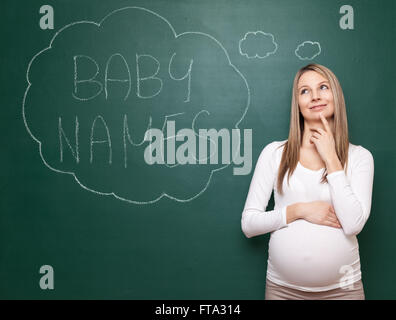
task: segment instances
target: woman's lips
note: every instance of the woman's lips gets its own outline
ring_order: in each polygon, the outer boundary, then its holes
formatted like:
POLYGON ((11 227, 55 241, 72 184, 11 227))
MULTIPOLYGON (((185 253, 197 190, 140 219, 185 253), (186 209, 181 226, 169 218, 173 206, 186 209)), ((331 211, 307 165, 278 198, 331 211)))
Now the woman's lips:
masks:
POLYGON ((310 110, 317 111, 317 110, 321 110, 327 105, 324 104, 322 105, 320 105, 310 108, 310 110))

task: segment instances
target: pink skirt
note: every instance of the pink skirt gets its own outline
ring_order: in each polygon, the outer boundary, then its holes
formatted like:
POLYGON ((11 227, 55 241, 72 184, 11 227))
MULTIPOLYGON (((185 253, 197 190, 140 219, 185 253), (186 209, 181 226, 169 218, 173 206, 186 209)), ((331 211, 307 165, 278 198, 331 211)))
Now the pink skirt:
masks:
POLYGON ((362 280, 360 280, 347 287, 343 288, 338 288, 326 291, 316 292, 308 292, 282 286, 274 283, 267 278, 266 283, 265 300, 365 300, 365 296, 364 291, 362 280))

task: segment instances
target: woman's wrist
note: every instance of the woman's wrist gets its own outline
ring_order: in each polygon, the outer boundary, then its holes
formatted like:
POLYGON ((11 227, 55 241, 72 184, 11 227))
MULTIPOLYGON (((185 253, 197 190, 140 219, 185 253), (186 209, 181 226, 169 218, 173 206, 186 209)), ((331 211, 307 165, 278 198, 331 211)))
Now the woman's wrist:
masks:
POLYGON ((288 224, 298 219, 303 218, 302 205, 302 203, 295 203, 286 207, 286 220, 287 224, 288 224))

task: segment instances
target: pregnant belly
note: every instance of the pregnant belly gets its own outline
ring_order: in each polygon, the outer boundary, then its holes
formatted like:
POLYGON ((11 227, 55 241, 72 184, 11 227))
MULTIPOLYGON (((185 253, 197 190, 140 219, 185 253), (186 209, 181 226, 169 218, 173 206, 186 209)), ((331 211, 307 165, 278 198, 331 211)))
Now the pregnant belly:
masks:
POLYGON ((341 270, 350 269, 359 258, 359 252, 356 236, 346 236, 342 229, 334 228, 310 223, 304 220, 296 220, 287 227, 280 229, 272 233, 269 244, 269 272, 281 280, 297 286, 308 287, 322 287, 332 285, 338 283, 345 274, 341 270))

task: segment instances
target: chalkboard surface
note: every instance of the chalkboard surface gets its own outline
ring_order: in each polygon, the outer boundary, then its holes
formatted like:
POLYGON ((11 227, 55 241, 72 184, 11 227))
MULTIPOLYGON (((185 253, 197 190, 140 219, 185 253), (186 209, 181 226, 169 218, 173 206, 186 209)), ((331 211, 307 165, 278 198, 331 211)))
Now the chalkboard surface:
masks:
MULTIPOLYGON (((0 299, 264 299, 268 235, 246 239, 241 230, 240 219, 255 163, 263 147, 270 142, 288 139, 292 82, 298 69, 311 62, 328 66, 340 80, 346 100, 350 142, 368 148, 375 158, 375 172, 371 215, 364 229, 358 236, 366 299, 395 299, 396 241, 393 236, 396 225, 394 196, 396 173, 394 73, 395 1, 349 1, 347 7, 343 1, 284 0, 280 1, 118 1, 5 1, 7 9, 1 20, 2 46, 1 61, 2 111, 0 233, 0 299)), ((266 210, 274 206, 272 197, 266 210)))

